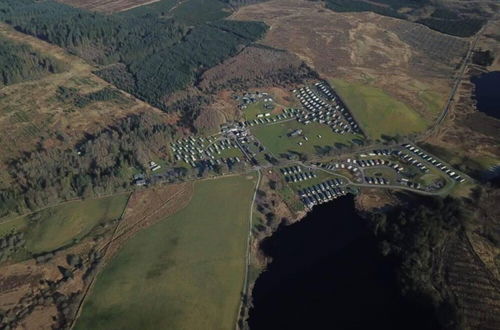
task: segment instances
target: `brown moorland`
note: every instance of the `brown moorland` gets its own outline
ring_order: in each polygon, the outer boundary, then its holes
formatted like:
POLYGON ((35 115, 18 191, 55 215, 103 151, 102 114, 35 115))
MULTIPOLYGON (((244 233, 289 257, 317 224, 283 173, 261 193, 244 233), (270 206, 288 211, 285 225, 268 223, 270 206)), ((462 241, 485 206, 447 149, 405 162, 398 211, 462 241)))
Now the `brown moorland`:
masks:
POLYGON ((241 8, 230 18, 241 20, 262 20, 271 27, 262 43, 269 46, 288 50, 297 55, 325 78, 334 78, 365 83, 380 88, 390 95, 410 106, 428 120, 435 119, 451 88, 451 81, 456 69, 466 52, 469 42, 464 39, 448 36, 431 30, 421 25, 372 13, 338 13, 328 10, 319 2, 299 0, 273 0, 241 8), (431 93, 437 105, 432 107, 422 97, 422 93, 431 93))
MULTIPOLYGON (((0 25, 0 35, 13 41, 29 45, 40 53, 48 55, 66 64, 67 70, 61 73, 48 75, 38 80, 24 82, 0 88, 0 142, 4 147, 0 156, 0 169, 4 166, 6 161, 19 156, 23 152, 27 152, 35 150, 38 144, 46 148, 60 147, 65 148, 71 147, 87 133, 93 134, 129 115, 150 112, 155 113, 166 122, 172 123, 177 120, 176 115, 169 115, 117 89, 93 74, 95 68, 77 57, 71 55, 60 48, 16 31, 5 25, 0 25), (90 103, 84 106, 77 106, 71 100, 58 98, 57 93, 61 87, 66 88, 74 88, 81 96, 108 88, 117 92, 117 97, 111 100, 90 103)), ((0 174, 0 183, 9 179, 0 174)))

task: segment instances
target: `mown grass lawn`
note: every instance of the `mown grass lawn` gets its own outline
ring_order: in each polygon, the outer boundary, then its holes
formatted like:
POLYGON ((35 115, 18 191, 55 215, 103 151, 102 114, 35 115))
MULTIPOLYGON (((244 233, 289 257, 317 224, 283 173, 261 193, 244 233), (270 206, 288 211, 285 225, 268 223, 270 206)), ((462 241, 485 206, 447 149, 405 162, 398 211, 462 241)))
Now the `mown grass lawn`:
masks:
POLYGON ((101 223, 119 218, 124 210, 128 198, 128 194, 122 194, 104 198, 70 202, 46 209, 24 217, 20 217, 0 224, 0 236, 13 230, 24 232, 26 241, 26 247, 28 251, 34 254, 51 251, 72 243, 76 239, 80 239, 90 232, 94 227, 101 223))
POLYGON ((236 176, 196 182, 194 195, 188 206, 179 212, 140 232, 130 239, 98 276, 96 283, 86 301, 75 329, 234 329, 244 277, 246 247, 250 206, 256 181, 256 176, 236 176))
POLYGON ((213 155, 217 158, 224 158, 237 157, 241 159, 242 159, 243 155, 240 149, 236 148, 227 148, 223 150, 222 149, 220 154, 213 155))
MULTIPOLYGON (((332 85, 336 91, 352 112, 354 116, 366 133, 373 139, 378 139, 383 135, 391 136, 400 135, 407 135, 425 130, 429 126, 424 118, 405 104, 395 99, 380 89, 372 86, 361 83, 352 83, 337 79, 332 79, 332 85)), ((427 101, 431 107, 437 107, 434 97, 426 94, 425 96, 427 101)))
POLYGON ((358 134, 347 134, 343 135, 334 133, 329 126, 313 122, 307 125, 304 125, 292 119, 291 121, 281 122, 275 124, 258 126, 253 127, 252 131, 262 144, 272 153, 277 156, 282 153, 293 151, 312 155, 316 155, 316 146, 323 147, 329 146, 335 148, 340 144, 348 146, 353 144, 352 139, 364 140, 362 136, 358 134), (303 136, 298 136, 292 137, 288 134, 299 128, 303 131, 303 136), (303 138, 307 136, 307 140, 303 138))
POLYGON ((274 104, 272 109, 267 109, 265 108, 265 104, 270 104, 263 101, 259 101, 254 103, 247 105, 247 108, 243 110, 243 113, 246 120, 251 120, 256 119, 259 114, 271 113, 274 108, 274 104))

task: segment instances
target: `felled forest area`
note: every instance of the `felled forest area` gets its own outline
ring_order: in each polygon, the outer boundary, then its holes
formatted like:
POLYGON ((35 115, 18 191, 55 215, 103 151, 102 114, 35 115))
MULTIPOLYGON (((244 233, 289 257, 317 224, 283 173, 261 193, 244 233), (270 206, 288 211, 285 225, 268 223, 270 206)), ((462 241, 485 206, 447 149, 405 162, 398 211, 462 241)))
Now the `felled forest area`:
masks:
POLYGON ((133 115, 121 121, 116 125, 111 127, 94 136, 89 136, 73 149, 62 150, 56 149, 40 149, 14 161, 9 166, 9 173, 13 179, 13 183, 9 189, 0 191, 0 216, 15 212, 20 213, 27 208, 34 209, 63 200, 69 200, 75 198, 87 197, 125 190, 130 184, 131 168, 142 169, 153 154, 159 154, 164 146, 169 143, 174 130, 171 126, 160 122, 155 114, 146 113, 141 115, 133 115))
POLYGON ((29 80, 37 79, 51 73, 58 73, 65 70, 64 64, 51 57, 43 55, 26 45, 18 44, 12 42, 4 38, 0 37, 0 87, 29 80))
POLYGON ((206 10, 198 9, 200 13, 207 12, 213 14, 196 16, 196 21, 185 22, 181 19, 175 19, 148 6, 120 14, 110 15, 89 12, 52 1, 37 2, 33 0, 7 0, 0 3, 0 19, 18 30, 62 47, 99 66, 97 74, 107 81, 145 101, 164 110, 169 110, 165 103, 165 99, 174 92, 189 85, 205 70, 218 64, 227 58, 234 55, 245 46, 260 38, 268 28, 263 23, 221 20, 221 17, 226 16, 224 4, 218 1, 200 3, 206 10), (214 13, 214 5, 218 11, 214 13))

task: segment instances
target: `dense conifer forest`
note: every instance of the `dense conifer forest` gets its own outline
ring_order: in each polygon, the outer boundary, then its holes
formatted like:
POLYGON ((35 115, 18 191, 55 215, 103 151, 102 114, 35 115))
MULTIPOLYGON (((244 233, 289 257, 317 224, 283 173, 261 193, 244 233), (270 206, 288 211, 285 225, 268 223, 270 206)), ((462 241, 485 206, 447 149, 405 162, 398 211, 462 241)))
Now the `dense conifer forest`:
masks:
POLYGON ((169 95, 195 81, 196 77, 206 69, 218 64, 227 58, 235 54, 243 47, 262 37, 267 28, 263 23, 230 21, 220 20, 228 14, 223 11, 225 3, 217 1, 199 3, 208 8, 198 8, 198 14, 185 23, 180 12, 179 19, 166 15, 166 11, 159 10, 162 6, 171 7, 171 1, 163 1, 150 8, 146 6, 138 10, 112 15, 105 15, 89 12, 51 1, 37 2, 33 0, 5 0, 0 5, 0 19, 18 30, 62 47, 102 67, 97 74, 122 89, 164 110, 168 110, 164 102, 169 95))
MULTIPOLYGON (((424 6, 432 4, 429 0, 375 0, 371 1, 355 0, 325 0, 326 7, 335 11, 342 12, 357 12, 370 11, 381 15, 403 19, 409 19, 413 10, 417 10, 424 6), (408 8, 410 11, 399 11, 403 8, 408 8)), ((424 25, 434 30, 447 34, 460 37, 470 37, 477 33, 485 23, 485 20, 462 15, 455 11, 445 8, 437 7, 430 17, 418 19, 416 22, 424 25)))
POLYGON ((64 65, 55 59, 41 54, 30 47, 26 45, 15 43, 7 39, 0 37, 0 87, 28 80, 36 79, 50 73, 55 73, 64 71, 64 65))

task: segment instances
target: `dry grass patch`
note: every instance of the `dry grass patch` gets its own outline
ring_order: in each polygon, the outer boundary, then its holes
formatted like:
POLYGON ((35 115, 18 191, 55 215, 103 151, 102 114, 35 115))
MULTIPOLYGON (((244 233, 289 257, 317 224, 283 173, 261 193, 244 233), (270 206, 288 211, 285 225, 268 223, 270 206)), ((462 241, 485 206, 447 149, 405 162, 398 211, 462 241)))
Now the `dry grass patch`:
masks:
POLYGON ((124 216, 118 225, 109 244, 107 244, 106 260, 109 260, 121 247, 124 243, 139 231, 150 226, 160 220, 177 212, 185 207, 191 199, 193 192, 193 183, 171 185, 154 187, 150 189, 135 192, 130 198, 126 208, 124 216))
MULTIPOLYGON (((94 102, 82 107, 78 107, 70 100, 58 99, 57 94, 60 87, 75 88, 82 95, 113 87, 92 73, 95 68, 77 57, 70 55, 60 48, 37 39, 18 32, 5 25, 0 25, 0 35, 16 42, 28 44, 41 53, 49 55, 66 64, 69 69, 62 73, 48 75, 42 79, 14 84, 0 89, 0 142, 4 147, 0 156, 0 167, 4 166, 4 161, 17 157, 23 152, 34 150, 39 142, 45 148, 60 147, 71 147, 87 133, 93 134, 122 118, 128 115, 150 111, 154 111, 162 115, 165 121, 175 121, 175 117, 165 115, 159 110, 144 103, 123 92, 119 93, 116 99, 100 102, 94 102)), ((0 175, 0 186, 3 182, 8 182, 8 178, 0 175)))
POLYGON ((451 86, 451 80, 457 64, 465 53, 467 42, 458 38, 450 37, 413 23, 371 13, 338 13, 325 9, 321 3, 301 0, 274 0, 240 8, 231 18, 243 20, 262 20, 271 27, 263 41, 264 44, 293 52, 326 78, 338 78, 353 82, 369 83, 406 104, 430 120, 436 117, 436 108, 443 106, 451 86), (437 93, 422 99, 422 92, 432 92, 437 93), (439 57, 434 54, 439 53, 439 57))

